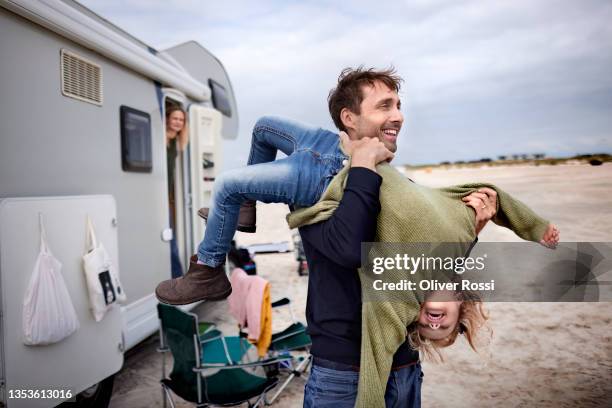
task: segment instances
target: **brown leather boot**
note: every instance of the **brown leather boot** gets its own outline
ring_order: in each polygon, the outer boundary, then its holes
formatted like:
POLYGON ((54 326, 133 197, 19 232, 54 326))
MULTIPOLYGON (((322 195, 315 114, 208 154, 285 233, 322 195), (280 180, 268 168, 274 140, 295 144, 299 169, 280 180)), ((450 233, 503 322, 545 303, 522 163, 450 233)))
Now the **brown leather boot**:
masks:
POLYGON ((223 264, 214 268, 206 265, 197 264, 197 255, 191 257, 189 269, 185 275, 178 278, 162 281, 156 288, 156 295, 160 302, 172 305, 182 305, 204 300, 212 301, 225 299, 231 294, 232 290, 230 282, 226 275, 223 264))
MULTIPOLYGON (((243 202, 240 208, 238 220, 237 230, 243 232, 252 233, 256 233, 256 201, 248 200, 243 202)), ((205 220, 208 220, 209 208, 204 207, 198 211, 198 215, 205 220)))

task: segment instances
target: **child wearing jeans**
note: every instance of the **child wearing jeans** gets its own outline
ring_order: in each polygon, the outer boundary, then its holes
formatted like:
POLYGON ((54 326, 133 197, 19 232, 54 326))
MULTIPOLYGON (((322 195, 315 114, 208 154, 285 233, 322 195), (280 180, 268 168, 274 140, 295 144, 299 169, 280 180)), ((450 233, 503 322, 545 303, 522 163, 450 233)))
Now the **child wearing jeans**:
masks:
POLYGON ((189 270, 185 276, 161 282, 156 289, 156 294, 160 302, 177 305, 191 303, 202 300, 220 300, 230 296, 231 286, 224 271, 225 258, 236 230, 255 233, 255 200, 267 203, 284 203, 292 206, 307 207, 316 203, 331 180, 348 161, 348 156, 341 151, 339 135, 325 129, 310 127, 290 120, 274 117, 263 117, 256 124, 252 133, 252 143, 247 167, 225 171, 215 181, 210 209, 201 209, 199 213, 207 222, 204 238, 199 245, 198 253, 191 258, 189 270), (277 150, 282 151, 288 157, 276 160, 277 150))

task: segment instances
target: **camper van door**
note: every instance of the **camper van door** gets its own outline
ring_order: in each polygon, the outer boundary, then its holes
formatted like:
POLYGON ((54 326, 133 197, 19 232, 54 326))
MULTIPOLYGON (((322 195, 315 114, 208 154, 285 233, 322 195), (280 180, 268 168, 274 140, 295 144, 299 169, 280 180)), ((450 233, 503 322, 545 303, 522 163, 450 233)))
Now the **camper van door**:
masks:
POLYGON ((194 222, 193 229, 195 236, 193 243, 192 253, 197 253, 197 247, 204 233, 205 223, 201 223, 196 211, 203 207, 209 207, 215 178, 223 169, 222 156, 222 114, 214 108, 191 104, 189 111, 190 133, 191 146, 190 153, 192 196, 192 218, 194 222))

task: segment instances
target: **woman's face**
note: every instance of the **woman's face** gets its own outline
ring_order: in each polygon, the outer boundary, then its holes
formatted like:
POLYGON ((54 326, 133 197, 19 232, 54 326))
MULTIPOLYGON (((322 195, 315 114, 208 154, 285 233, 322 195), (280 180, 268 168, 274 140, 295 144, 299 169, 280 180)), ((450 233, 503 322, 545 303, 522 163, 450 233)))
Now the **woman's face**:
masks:
POLYGON ((185 123, 185 117, 183 111, 176 110, 171 113, 168 117, 166 125, 168 130, 173 132, 172 138, 176 136, 176 133, 180 132, 183 128, 185 123))
POLYGON ((448 300, 449 298, 448 294, 440 296, 438 296, 435 293, 422 304, 417 324, 418 330, 422 337, 434 340, 445 338, 455 330, 458 322, 461 301, 448 300))

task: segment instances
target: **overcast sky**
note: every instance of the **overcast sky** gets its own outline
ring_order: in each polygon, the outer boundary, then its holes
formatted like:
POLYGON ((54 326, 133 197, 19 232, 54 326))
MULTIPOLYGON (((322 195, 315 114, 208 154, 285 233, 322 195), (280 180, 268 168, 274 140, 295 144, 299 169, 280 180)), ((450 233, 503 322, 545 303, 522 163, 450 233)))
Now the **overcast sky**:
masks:
POLYGON ((545 153, 552 156, 566 156, 579 153, 612 152, 612 1, 545 1, 540 0, 480 1, 439 0, 429 1, 300 1, 92 0, 81 0, 83 4, 158 50, 190 40, 196 40, 216 55, 226 67, 236 94, 240 119, 239 140, 227 144, 226 166, 233 167, 246 163, 251 128, 259 116, 268 114, 283 115, 323 127, 334 128, 327 109, 326 98, 343 67, 362 65, 382 68, 393 64, 405 81, 401 93, 405 121, 400 135, 395 163, 417 164, 476 159, 514 153, 545 153))

